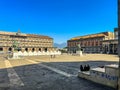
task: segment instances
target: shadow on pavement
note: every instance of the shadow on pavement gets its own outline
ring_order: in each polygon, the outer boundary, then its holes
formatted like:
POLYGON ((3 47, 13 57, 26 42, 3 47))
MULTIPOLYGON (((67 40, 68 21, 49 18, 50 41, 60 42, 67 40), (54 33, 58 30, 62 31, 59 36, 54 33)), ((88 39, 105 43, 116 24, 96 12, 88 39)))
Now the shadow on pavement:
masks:
MULTIPOLYGON (((7 70, 8 69, 0 69, 0 90, 115 90, 115 89, 108 87, 107 87, 103 85, 97 84, 87 80, 79 78, 76 76, 70 77, 66 77, 53 71, 48 69, 48 68, 43 67, 38 64, 32 64, 30 65, 26 65, 13 67, 13 68, 16 72, 18 76, 19 76, 21 80, 24 84, 24 86, 9 86, 10 82, 9 81, 7 70), (4 82, 6 85, 5 87, 1 86, 4 82)), ((69 74, 76 75, 78 75, 77 74, 79 70, 80 65, 84 65, 88 64, 92 67, 96 67, 102 65, 116 64, 119 62, 110 62, 100 61, 95 61, 89 60, 91 61, 79 62, 48 62, 50 63, 43 62, 39 64, 45 65, 59 70, 60 70, 69 74)), ((13 78, 14 80, 14 77, 13 78)))

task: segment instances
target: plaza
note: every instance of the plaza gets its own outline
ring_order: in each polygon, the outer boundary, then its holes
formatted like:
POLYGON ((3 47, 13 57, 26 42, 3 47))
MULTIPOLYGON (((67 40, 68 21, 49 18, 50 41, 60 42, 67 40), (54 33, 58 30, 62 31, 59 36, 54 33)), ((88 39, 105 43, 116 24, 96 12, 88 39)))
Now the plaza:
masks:
POLYGON ((108 87, 88 81, 84 79, 80 78, 77 77, 80 65, 84 65, 89 64, 91 68, 107 65, 114 64, 118 64, 118 61, 119 59, 117 55, 99 54, 87 54, 80 57, 81 56, 76 56, 68 54, 63 54, 61 55, 57 55, 53 58, 50 58, 52 57, 48 55, 40 56, 34 56, 24 57, 21 59, 17 60, 7 60, 3 57, 1 55, 0 64, 0 90, 115 90, 112 88, 108 87))

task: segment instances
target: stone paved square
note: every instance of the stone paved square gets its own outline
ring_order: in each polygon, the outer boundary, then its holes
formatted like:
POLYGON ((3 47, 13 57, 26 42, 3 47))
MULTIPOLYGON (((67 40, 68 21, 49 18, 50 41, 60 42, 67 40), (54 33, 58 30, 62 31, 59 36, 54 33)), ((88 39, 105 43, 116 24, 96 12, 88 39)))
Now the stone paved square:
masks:
POLYGON ((113 88, 104 86, 81 78, 78 78, 77 75, 79 70, 79 66, 82 64, 83 65, 89 64, 92 68, 95 67, 102 65, 117 64, 118 64, 118 59, 117 55, 96 54, 88 54, 81 57, 79 56, 75 56, 64 54, 62 55, 57 56, 54 58, 49 57, 51 56, 38 56, 24 57, 23 59, 15 60, 3 60, 1 57, 0 62, 0 90, 114 90, 113 88), (9 64, 10 67, 6 66, 6 63, 9 64))

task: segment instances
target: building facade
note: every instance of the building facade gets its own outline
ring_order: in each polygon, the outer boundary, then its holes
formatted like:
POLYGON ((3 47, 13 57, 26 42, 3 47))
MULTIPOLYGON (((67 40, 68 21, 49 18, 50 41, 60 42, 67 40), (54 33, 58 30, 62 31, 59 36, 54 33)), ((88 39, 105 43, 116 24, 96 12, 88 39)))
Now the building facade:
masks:
POLYGON ((38 51, 46 51, 44 52, 50 51, 54 51, 55 49, 53 46, 53 38, 52 38, 48 36, 39 35, 31 34, 26 34, 18 32, 17 33, 11 32, 6 32, 0 31, 0 51, 6 52, 11 51, 16 51, 14 50, 19 51, 25 52, 24 51, 30 52, 31 50, 31 52, 38 51))
POLYGON ((77 49, 78 44, 80 44, 82 51, 86 53, 100 53, 101 52, 102 54, 102 41, 105 40, 113 39, 114 38, 114 34, 111 32, 104 32, 100 33, 94 34, 83 36, 81 36, 75 37, 67 41, 68 52, 70 53, 74 53, 78 50, 77 49))
POLYGON ((102 51, 103 53, 112 54, 117 54, 118 52, 118 28, 115 28, 114 31, 114 39, 107 40, 103 40, 102 43, 102 51))

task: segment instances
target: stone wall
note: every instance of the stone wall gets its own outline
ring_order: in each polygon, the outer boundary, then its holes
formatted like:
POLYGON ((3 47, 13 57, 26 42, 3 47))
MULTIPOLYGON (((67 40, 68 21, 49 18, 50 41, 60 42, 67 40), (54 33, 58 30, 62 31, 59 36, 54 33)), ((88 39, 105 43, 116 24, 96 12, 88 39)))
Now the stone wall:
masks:
POLYGON ((105 68, 97 68, 91 69, 89 73, 87 72, 80 72, 78 73, 78 77, 84 78, 90 80, 94 82, 108 86, 115 88, 119 87, 118 86, 118 66, 114 65, 107 65, 109 66, 105 66, 105 68))

